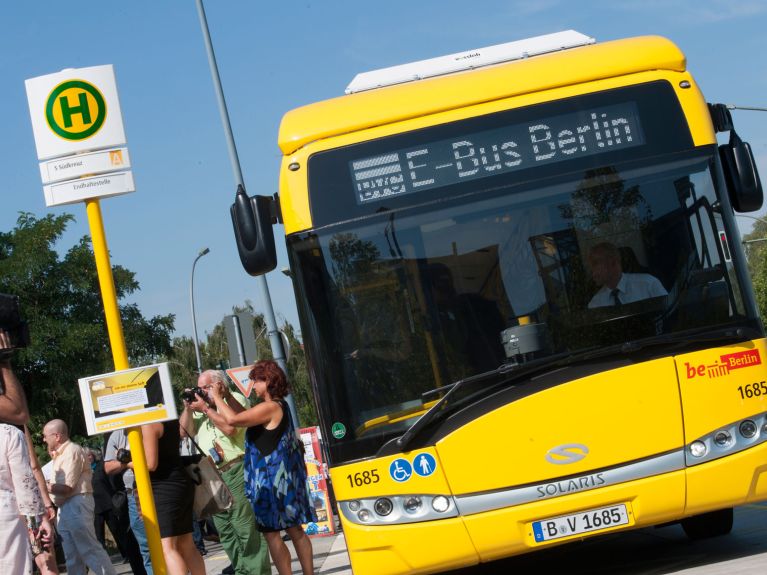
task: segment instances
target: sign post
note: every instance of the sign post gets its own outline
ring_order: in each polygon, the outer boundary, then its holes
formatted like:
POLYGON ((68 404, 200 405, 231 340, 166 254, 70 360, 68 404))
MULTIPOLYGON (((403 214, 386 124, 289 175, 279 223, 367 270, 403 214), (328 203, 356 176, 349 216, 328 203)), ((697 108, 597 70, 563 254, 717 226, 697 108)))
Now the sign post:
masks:
MULTIPOLYGON (((127 149, 113 68, 108 65, 77 69, 71 69, 27 80, 25 84, 42 179, 45 184, 45 198, 48 207, 85 201, 94 254, 114 364, 117 371, 129 369, 129 365, 99 202, 100 198, 134 191, 127 149)), ((134 465, 135 476, 154 572, 158 575, 166 575, 166 569, 160 538, 158 522, 140 428, 132 427, 127 433, 134 465)))

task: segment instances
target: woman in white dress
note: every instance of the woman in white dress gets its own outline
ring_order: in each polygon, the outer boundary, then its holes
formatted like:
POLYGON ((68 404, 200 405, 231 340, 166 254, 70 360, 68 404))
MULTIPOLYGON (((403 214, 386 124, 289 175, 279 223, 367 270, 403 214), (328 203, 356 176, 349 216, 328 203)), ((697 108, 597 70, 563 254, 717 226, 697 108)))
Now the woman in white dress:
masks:
POLYGON ((0 423, 0 563, 3 573, 25 575, 32 574, 33 560, 30 540, 39 535, 42 545, 50 544, 51 526, 46 517, 41 495, 32 471, 24 435, 20 429, 10 424, 0 423), (26 517, 33 517, 40 526, 37 533, 30 533, 27 528, 26 517))

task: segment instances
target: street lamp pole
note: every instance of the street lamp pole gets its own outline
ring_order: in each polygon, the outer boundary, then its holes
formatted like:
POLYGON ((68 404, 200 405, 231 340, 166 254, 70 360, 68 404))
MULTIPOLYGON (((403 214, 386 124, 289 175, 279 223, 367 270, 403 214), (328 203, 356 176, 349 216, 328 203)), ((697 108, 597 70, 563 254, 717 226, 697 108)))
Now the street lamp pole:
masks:
POLYGON ((767 219, 765 219, 754 216, 747 214, 740 213, 736 213, 735 216, 738 217, 743 217, 755 220, 756 221, 764 223, 767 223, 767 219))
MULTIPOLYGON (((221 83, 202 0, 196 0, 197 8, 217 100, 220 114, 225 133, 230 160, 235 182, 235 190, 240 186, 245 189, 244 181, 221 83)), ((264 307, 263 314, 275 362, 276 362, 287 375, 287 368, 283 344, 276 321, 267 281, 265 275, 260 275, 255 278, 260 291, 264 307)), ((296 408, 291 394, 285 398, 292 416, 293 422, 296 427, 300 424, 296 408)))
MULTIPOLYGON (((735 216, 738 217, 743 217, 748 218, 754 220, 758 222, 767 223, 767 220, 759 217, 748 215, 749 214, 736 213, 735 216)), ((758 239, 745 240, 741 240, 741 242, 744 246, 748 246, 749 244, 762 242, 767 240, 767 238, 756 238, 758 239)))
POLYGON ((190 284, 190 290, 191 312, 193 327, 193 338, 196 356, 197 370, 198 374, 202 373, 201 362, 201 355, 199 345, 196 321, 194 298, 194 273, 196 264, 199 259, 209 253, 210 249, 206 247, 200 251, 193 262, 190 284))

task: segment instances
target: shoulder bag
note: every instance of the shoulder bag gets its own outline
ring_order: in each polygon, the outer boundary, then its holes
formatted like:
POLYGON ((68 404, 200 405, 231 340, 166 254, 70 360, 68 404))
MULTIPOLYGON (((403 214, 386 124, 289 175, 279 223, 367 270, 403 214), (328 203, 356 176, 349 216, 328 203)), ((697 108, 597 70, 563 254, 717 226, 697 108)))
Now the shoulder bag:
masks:
POLYGON ((194 439, 187 432, 187 435, 202 457, 193 457, 186 459, 185 469, 195 485, 194 502, 193 508, 198 520, 205 520, 214 515, 230 509, 233 504, 233 499, 229 489, 211 458, 204 453, 194 439))

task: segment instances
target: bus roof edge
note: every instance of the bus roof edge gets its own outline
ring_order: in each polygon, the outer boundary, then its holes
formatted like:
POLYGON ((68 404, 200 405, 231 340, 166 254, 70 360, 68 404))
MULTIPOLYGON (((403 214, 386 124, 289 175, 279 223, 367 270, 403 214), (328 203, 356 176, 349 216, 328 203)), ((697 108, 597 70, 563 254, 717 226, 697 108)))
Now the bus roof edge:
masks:
POLYGON ((595 43, 595 39, 573 30, 559 32, 452 54, 357 74, 344 92, 349 94, 422 79, 535 56, 543 54, 587 45, 595 43))

